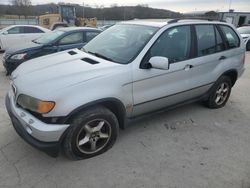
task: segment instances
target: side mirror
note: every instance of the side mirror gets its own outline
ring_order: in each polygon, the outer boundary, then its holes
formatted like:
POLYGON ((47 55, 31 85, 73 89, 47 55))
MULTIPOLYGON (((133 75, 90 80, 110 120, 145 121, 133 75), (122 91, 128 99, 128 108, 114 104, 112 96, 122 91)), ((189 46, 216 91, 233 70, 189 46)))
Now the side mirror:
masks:
POLYGON ((8 35, 8 31, 4 31, 3 34, 4 35, 8 35))
POLYGON ((149 61, 150 64, 152 68, 166 70, 170 69, 169 68, 169 62, 168 58, 159 56, 154 56, 156 57, 151 57, 149 61))

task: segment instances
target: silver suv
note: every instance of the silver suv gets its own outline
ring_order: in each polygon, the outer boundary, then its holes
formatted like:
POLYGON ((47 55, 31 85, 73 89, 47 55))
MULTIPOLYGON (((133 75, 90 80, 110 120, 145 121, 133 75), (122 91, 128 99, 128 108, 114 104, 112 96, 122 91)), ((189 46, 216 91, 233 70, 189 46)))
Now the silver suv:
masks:
POLYGON ((111 27, 99 35, 85 46, 81 51, 77 49, 65 51, 31 60, 21 65, 11 76, 11 89, 6 96, 6 106, 15 129, 21 137, 33 146, 48 153, 52 156, 57 156, 62 149, 67 156, 73 159, 89 158, 100 154, 111 148, 117 138, 119 128, 124 128, 126 120, 165 108, 200 100, 209 108, 220 108, 225 105, 230 95, 231 89, 244 70, 245 52, 244 42, 233 26, 222 22, 187 20, 170 20, 166 22, 154 22, 137 20, 137 21, 124 22, 111 27))

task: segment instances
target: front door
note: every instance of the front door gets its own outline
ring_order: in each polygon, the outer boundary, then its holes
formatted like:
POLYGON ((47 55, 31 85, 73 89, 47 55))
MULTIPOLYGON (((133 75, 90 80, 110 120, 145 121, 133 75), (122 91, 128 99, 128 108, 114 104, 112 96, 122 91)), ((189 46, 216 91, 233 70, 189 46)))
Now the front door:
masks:
POLYGON ((14 47, 25 43, 25 38, 24 27, 18 26, 16 26, 11 28, 7 31, 8 33, 4 35, 3 34, 2 40, 4 41, 2 41, 4 48, 5 49, 9 48, 13 48, 14 47))
POLYGON ((189 25, 185 26, 179 26, 171 28, 165 31, 156 41, 148 52, 144 58, 142 63, 148 62, 151 57, 159 56, 168 58, 170 64, 168 70, 162 70, 153 68, 147 69, 139 69, 141 68, 134 69, 133 76, 133 93, 134 101, 133 116, 135 116, 152 111, 156 110, 179 103, 189 99, 193 97, 190 91, 190 64, 192 60, 190 60, 191 52, 191 29, 189 25))

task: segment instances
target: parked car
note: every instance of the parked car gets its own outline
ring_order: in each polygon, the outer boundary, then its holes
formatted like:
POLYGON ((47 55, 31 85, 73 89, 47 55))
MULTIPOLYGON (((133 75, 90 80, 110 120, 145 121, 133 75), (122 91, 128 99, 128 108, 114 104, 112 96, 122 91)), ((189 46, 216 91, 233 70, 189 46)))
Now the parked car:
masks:
POLYGON ((69 27, 63 28, 58 29, 30 42, 20 46, 16 48, 11 48, 7 50, 3 56, 3 64, 7 72, 7 75, 11 74, 20 64, 28 60, 53 53, 69 49, 77 48, 80 49, 88 42, 100 33, 101 31, 97 29, 84 27, 69 27))
POLYGON ((245 27, 240 27, 237 29, 238 31, 241 35, 246 45, 247 52, 248 51, 250 51, 250 26, 243 26, 245 27))
POLYGON ((51 31, 47 29, 39 26, 33 25, 12 25, 0 30, 0 51, 4 51, 8 48, 10 47, 12 48, 20 44, 23 44, 39 37, 48 32, 50 32, 51 31))
POLYGON ((62 147, 67 156, 73 159, 80 159, 89 158, 100 154, 110 149, 117 139, 119 128, 124 128, 127 120, 165 108, 202 100, 206 106, 213 109, 223 107, 228 100, 233 86, 244 71, 245 44, 232 25, 220 22, 186 20, 171 20, 167 22, 150 22, 137 20, 118 24, 103 32, 83 47, 82 51, 75 49, 57 53, 31 60, 21 65, 11 75, 11 89, 6 98, 6 107, 13 124, 18 134, 29 143, 53 156, 57 156, 62 147))

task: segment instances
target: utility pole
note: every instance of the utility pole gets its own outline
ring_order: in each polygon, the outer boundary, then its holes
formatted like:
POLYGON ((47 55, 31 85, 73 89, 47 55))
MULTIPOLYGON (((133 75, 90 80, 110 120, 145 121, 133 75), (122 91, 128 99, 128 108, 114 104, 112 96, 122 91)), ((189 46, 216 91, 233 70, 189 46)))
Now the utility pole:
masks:
POLYGON ((232 0, 229 0, 229 12, 231 10, 232 0))
POLYGON ((123 18, 125 21, 126 15, 126 7, 124 5, 124 9, 123 12, 124 10, 123 14, 123 18))
POLYGON ((83 4, 83 16, 82 14, 83 18, 85 17, 84 12, 85 14, 84 9, 84 1, 83 4))

